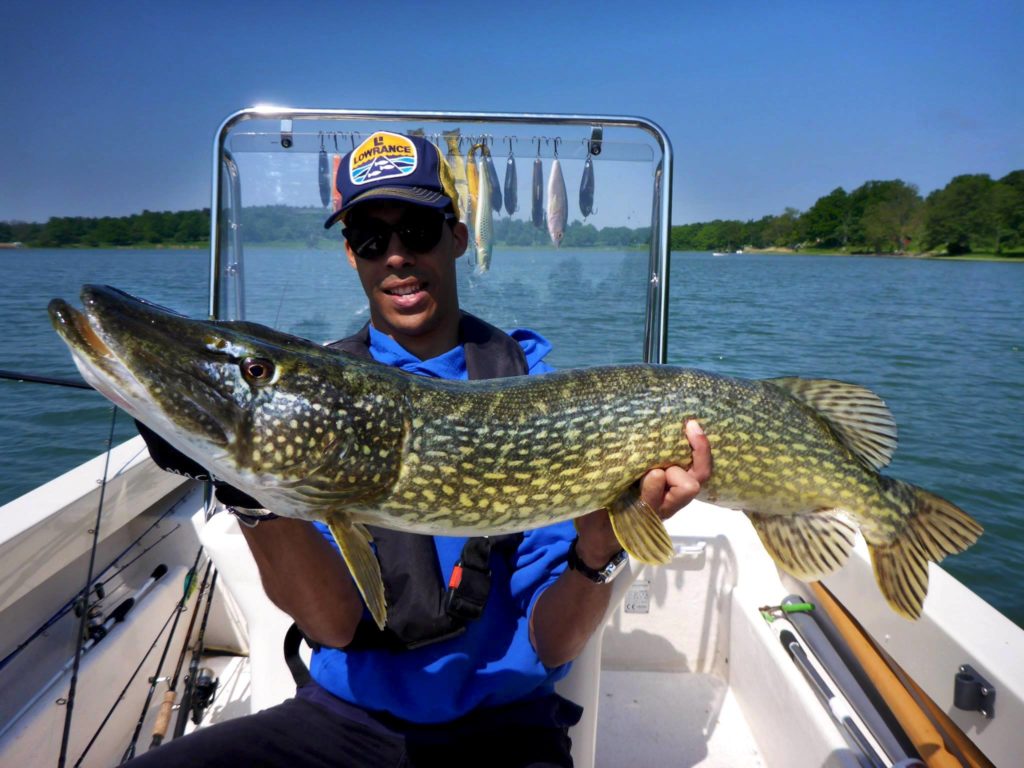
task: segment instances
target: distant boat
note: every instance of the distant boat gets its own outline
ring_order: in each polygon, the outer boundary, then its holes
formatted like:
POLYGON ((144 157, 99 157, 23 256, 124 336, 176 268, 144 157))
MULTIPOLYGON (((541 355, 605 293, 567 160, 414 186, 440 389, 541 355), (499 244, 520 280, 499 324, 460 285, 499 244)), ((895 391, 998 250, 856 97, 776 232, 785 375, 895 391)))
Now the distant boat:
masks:
POLYGON ((712 254, 714 256, 724 256, 734 254, 742 254, 744 250, 740 249, 734 250, 736 251, 731 250, 721 251, 713 251, 712 254))

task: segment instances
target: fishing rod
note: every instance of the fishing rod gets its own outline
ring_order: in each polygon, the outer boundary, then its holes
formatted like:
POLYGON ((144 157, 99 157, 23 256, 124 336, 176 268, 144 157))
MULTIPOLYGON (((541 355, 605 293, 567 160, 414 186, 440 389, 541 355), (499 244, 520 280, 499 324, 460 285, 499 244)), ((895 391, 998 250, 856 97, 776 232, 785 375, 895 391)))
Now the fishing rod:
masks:
MULTIPOLYGON (((104 620, 91 628, 89 639, 82 644, 81 655, 88 653, 108 635, 116 625, 122 623, 130 612, 168 571, 167 566, 161 563, 136 592, 124 600, 108 613, 104 620)), ((79 656, 72 656, 0 730, 0 740, 35 704, 43 696, 69 671, 79 656)))
MULTIPOLYGON (((779 634, 779 638, 784 648, 800 670, 812 688, 851 747, 860 752, 870 768, 883 768, 886 764, 876 751, 866 736, 852 716, 852 710, 847 702, 838 696, 813 666, 806 651, 792 632, 784 628, 779 634)), ((863 766, 864 761, 857 760, 863 766)))
POLYGON ((160 674, 170 648, 180 616, 184 611, 191 593, 191 587, 194 582, 194 577, 204 548, 200 545, 198 549, 192 566, 187 574, 182 596, 176 607, 172 626, 153 677, 150 678, 150 687, 130 742, 119 764, 124 764, 135 756, 136 745, 158 683, 161 679, 160 674))
POLYGON ((74 764, 74 768, 80 766, 112 716, 114 712, 123 700, 125 695, 152 652, 156 647, 159 640, 174 618, 180 611, 176 603, 171 612, 144 655, 113 702, 104 718, 85 747, 79 758, 74 764))
POLYGON ((86 633, 89 619, 88 602, 89 595, 92 590, 96 556, 99 544, 100 526, 104 504, 116 423, 117 409, 112 407, 110 426, 95 522, 93 529, 93 539, 90 551, 86 578, 81 594, 83 608, 76 639, 75 653, 72 660, 70 684, 66 702, 66 707, 62 737, 58 761, 58 768, 64 768, 66 761, 74 706, 77 689, 78 674, 86 640, 86 633))
POLYGON ((219 680, 214 678, 209 670, 200 670, 199 665, 205 642, 205 633, 214 595, 218 572, 214 571, 209 588, 205 610, 198 634, 195 641, 175 726, 172 738, 183 736, 190 713, 194 724, 198 725, 201 720, 203 711, 208 707, 216 690, 219 680))
POLYGON ((153 749, 161 745, 169 727, 171 715, 177 694, 176 690, 186 654, 199 611, 200 604, 207 586, 213 564, 211 559, 207 563, 197 599, 185 636, 181 651, 179 655, 174 674, 170 680, 158 713, 149 749, 153 749))
POLYGON ((56 377, 50 377, 5 370, 0 370, 0 379, 31 383, 38 383, 71 388, 93 390, 93 387, 84 381, 72 379, 56 377))
MULTIPOLYGON (((177 502, 167 510, 133 541, 126 546, 99 574, 90 585, 90 595, 94 590, 102 599, 101 588, 105 589, 107 584, 144 554, 152 549, 181 527, 179 524, 151 545, 145 548, 139 555, 123 565, 108 577, 103 578, 106 573, 117 565, 120 560, 161 522, 175 511, 181 502, 177 502)), ((17 645, 11 652, 0 661, 0 670, 2 670, 32 642, 43 634, 74 608, 81 604, 81 594, 77 593, 22 642, 17 645)))

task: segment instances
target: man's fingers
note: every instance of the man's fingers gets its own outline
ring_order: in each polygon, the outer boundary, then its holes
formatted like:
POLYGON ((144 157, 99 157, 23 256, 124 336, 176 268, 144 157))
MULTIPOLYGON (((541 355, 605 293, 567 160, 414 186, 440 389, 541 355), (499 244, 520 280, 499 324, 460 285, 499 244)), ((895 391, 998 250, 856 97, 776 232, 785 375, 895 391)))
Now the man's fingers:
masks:
POLYGON ((691 471, 684 470, 676 465, 666 469, 666 491, 661 511, 664 517, 666 512, 670 514, 680 509, 697 496, 701 488, 700 482, 692 475, 691 471))
POLYGON ((650 470, 641 478, 640 489, 640 496, 646 502, 655 510, 661 510, 663 500, 666 494, 666 471, 659 468, 650 470))

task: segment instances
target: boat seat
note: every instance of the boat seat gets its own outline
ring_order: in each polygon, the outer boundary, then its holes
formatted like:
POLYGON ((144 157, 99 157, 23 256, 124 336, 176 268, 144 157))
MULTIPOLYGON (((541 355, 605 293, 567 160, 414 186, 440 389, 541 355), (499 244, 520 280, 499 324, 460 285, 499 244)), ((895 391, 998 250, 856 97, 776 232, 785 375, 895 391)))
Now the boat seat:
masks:
POLYGON ((584 711, 580 722, 570 730, 569 735, 572 741, 572 755, 575 768, 591 768, 595 766, 603 636, 611 616, 616 613, 628 589, 637 577, 639 570, 631 559, 612 583, 613 592, 603 620, 573 664, 568 675, 556 684, 556 693, 582 706, 584 711))

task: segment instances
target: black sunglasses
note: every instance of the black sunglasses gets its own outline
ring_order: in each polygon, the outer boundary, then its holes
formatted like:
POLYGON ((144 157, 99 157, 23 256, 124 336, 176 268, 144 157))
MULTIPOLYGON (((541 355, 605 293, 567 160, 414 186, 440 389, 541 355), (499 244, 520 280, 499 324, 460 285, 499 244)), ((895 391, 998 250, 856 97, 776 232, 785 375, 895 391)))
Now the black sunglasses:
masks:
POLYGON ((386 253, 392 234, 397 234, 403 245, 412 253, 420 254, 428 252, 438 245, 442 237, 444 223, 456 219, 453 214, 425 208, 420 207, 408 209, 394 226, 376 218, 353 218, 342 231, 343 236, 358 257, 373 261, 386 253))

